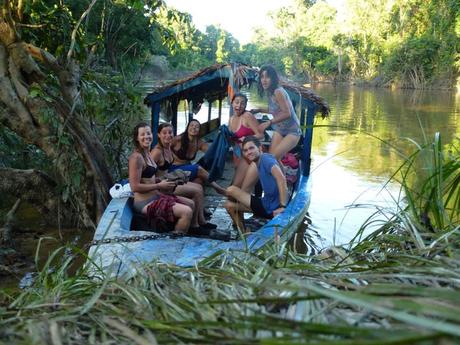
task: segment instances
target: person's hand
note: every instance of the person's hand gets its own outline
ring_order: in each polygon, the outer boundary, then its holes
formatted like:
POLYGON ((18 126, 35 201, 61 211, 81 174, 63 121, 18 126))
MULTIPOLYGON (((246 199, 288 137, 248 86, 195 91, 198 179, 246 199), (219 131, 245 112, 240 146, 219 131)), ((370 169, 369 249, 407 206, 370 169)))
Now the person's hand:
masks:
POLYGON ((176 185, 176 183, 172 181, 162 180, 161 182, 157 184, 158 190, 164 192, 171 192, 175 189, 176 185))
POLYGON ((284 207, 281 207, 277 208, 277 209, 273 211, 273 217, 275 217, 279 214, 283 212, 285 209, 284 207))

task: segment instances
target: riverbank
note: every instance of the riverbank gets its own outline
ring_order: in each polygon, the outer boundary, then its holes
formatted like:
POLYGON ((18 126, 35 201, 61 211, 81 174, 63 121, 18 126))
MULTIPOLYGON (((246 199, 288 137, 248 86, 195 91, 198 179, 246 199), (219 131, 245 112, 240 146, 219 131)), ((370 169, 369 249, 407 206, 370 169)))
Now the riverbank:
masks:
MULTIPOLYGON (((354 86, 366 88, 381 88, 395 90, 427 90, 454 91, 460 90, 460 78, 457 83, 450 79, 440 79, 430 83, 416 87, 406 82, 390 81, 386 81, 381 77, 377 77, 371 80, 358 79, 342 80, 335 80, 331 78, 324 78, 315 80, 310 84, 328 84, 337 85, 354 86)), ((305 83, 305 79, 292 78, 298 82, 305 83)))

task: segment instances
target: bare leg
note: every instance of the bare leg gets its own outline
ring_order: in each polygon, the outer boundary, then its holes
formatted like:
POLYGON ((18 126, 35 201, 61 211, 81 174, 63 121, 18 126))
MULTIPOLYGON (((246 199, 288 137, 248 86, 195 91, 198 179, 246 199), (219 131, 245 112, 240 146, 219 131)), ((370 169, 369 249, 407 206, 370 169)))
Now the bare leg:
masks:
POLYGON ((251 195, 240 188, 233 186, 229 186, 227 189, 227 196, 232 198, 234 199, 245 207, 245 209, 250 210, 251 195))
POLYGON ((241 189, 247 193, 251 193, 252 190, 257 181, 258 181, 259 177, 258 171, 256 163, 252 162, 246 169, 246 173, 242 182, 242 184, 241 189))
POLYGON ((292 134, 289 134, 284 137, 278 133, 274 132, 269 150, 270 153, 275 156, 276 159, 279 160, 288 152, 296 146, 299 141, 300 136, 296 136, 292 134))
POLYGON ((177 186, 174 193, 176 195, 183 196, 193 200, 195 204, 195 213, 198 219, 198 224, 205 224, 206 220, 204 216, 204 195, 203 188, 200 184, 192 182, 185 183, 187 184, 177 186))
POLYGON ((246 233, 246 230, 244 222, 244 211, 248 212, 252 211, 240 203, 233 202, 231 201, 227 201, 224 206, 229 214, 233 222, 242 233, 246 233))
POLYGON ((196 227, 199 226, 198 223, 198 219, 195 204, 193 200, 185 197, 179 196, 177 196, 181 203, 187 206, 192 210, 191 225, 192 227, 196 227))
POLYGON ((173 233, 183 234, 187 233, 190 226, 191 221, 193 213, 192 209, 188 206, 180 203, 177 203, 173 205, 173 211, 174 215, 177 219, 177 221, 173 233))
POLYGON ((233 178, 232 185, 241 188, 247 170, 249 165, 245 159, 240 159, 236 167, 235 173, 233 178))

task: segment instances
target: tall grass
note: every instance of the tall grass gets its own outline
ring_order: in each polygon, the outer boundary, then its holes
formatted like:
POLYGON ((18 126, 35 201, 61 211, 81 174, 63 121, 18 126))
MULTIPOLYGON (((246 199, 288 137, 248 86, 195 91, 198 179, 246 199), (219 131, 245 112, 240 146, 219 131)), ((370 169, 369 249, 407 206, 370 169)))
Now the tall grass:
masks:
MULTIPOLYGON (((460 170, 458 164, 458 146, 445 151, 437 138, 432 144, 421 148, 408 159, 398 172, 405 199, 378 230, 348 248, 333 248, 313 257, 295 253, 285 244, 276 243, 258 253, 228 253, 210 258, 196 267, 184 268, 155 263, 138 268, 138 274, 128 279, 92 278, 82 269, 72 276, 68 272, 73 260, 65 260, 57 269, 51 270, 52 257, 38 276, 34 286, 17 294, 1 296, 0 313, 0 343, 17 344, 294 344, 456 344, 460 341, 460 270, 458 209, 460 170), (419 159, 425 160, 424 178, 415 186, 408 186, 408 178, 419 165, 419 159)), ((76 256, 86 254, 75 249, 76 256)))

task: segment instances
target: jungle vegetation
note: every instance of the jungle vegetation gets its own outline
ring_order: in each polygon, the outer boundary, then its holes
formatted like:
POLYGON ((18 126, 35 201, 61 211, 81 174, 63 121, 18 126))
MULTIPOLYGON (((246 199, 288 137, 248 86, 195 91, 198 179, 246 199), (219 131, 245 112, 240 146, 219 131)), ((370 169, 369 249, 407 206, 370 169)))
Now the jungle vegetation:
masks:
POLYGON ((278 31, 271 37, 263 28, 256 28, 252 43, 242 45, 228 32, 217 26, 208 26, 204 32, 197 30, 190 15, 171 8, 163 0, 94 0, 72 1, 40 0, 28 1, 6 0, 1 2, 0 33, 0 144, 1 190, 8 195, 40 206, 50 222, 59 218, 92 227, 107 203, 107 191, 113 180, 123 175, 128 140, 127 128, 145 114, 142 104, 143 91, 139 88, 142 77, 162 62, 153 74, 167 68, 173 71, 189 71, 218 62, 238 61, 253 65, 272 63, 290 77, 303 80, 373 80, 382 85, 398 85, 404 87, 453 86, 458 75, 460 22, 458 2, 453 0, 348 0, 346 20, 338 19, 336 10, 324 1, 295 1, 293 5, 271 14, 278 31), (53 190, 56 197, 52 198, 42 190, 53 190))
MULTIPOLYGON (((9 211, 0 233, 0 247, 9 245, 11 238, 11 218, 21 201, 39 207, 46 221, 93 227, 106 203, 108 187, 124 173, 131 126, 143 116, 141 77, 159 58, 174 71, 192 70, 217 62, 239 61, 254 65, 273 63, 288 76, 304 80, 377 80, 380 84, 407 87, 453 86, 458 75, 460 21, 458 0, 350 0, 346 25, 337 20, 334 9, 322 1, 301 1, 272 15, 279 32, 272 38, 261 28, 257 29, 252 43, 242 46, 231 34, 213 25, 202 32, 196 29, 190 15, 170 8, 161 0, 2 0, 0 22, 0 180, 1 202, 9 211)), ((74 260, 87 254, 79 248, 62 248, 51 255, 27 290, 0 291, 0 343, 62 344, 133 343, 251 343, 384 344, 458 344, 459 332, 459 178, 458 142, 446 149, 437 137, 408 157, 394 177, 401 183, 404 200, 396 200, 398 208, 390 210, 377 209, 375 214, 385 212, 386 221, 371 217, 361 230, 378 221, 379 228, 366 238, 360 230, 349 248, 335 248, 316 256, 301 255, 278 243, 260 253, 216 256, 194 268, 185 269, 160 265, 139 268, 139 274, 128 279, 96 278, 82 266, 75 273, 74 260), (419 176, 420 163, 425 175, 419 176)), ((0 273, 10 268, 0 265, 0 273)))

